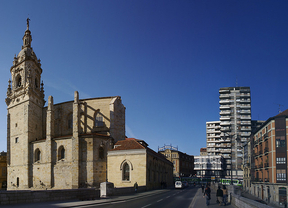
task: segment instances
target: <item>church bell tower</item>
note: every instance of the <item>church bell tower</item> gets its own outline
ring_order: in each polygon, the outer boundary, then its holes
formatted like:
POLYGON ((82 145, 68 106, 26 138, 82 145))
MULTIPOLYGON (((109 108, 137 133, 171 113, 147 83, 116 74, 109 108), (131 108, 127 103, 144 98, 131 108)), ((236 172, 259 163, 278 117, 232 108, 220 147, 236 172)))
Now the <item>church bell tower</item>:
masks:
POLYGON ((43 115, 43 108, 45 104, 43 82, 41 83, 41 78, 42 70, 40 62, 33 50, 31 46, 32 39, 31 32, 29 29, 29 18, 27 18, 27 28, 23 37, 23 45, 21 50, 17 56, 14 56, 13 65, 10 69, 11 77, 8 85, 6 102, 8 111, 7 118, 7 186, 7 190, 28 189, 32 186, 32 174, 33 152, 30 152, 30 148, 31 142, 44 138, 43 115))

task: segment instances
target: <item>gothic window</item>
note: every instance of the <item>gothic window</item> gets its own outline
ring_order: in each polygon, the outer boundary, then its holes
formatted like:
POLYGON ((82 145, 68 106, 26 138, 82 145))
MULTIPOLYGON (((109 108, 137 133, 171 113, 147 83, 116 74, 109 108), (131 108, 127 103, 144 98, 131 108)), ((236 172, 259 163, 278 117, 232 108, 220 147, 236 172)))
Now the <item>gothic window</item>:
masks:
POLYGON ((65 157, 65 148, 61 145, 58 150, 58 160, 64 159, 65 157))
POLYGON ((101 145, 99 148, 99 159, 104 159, 104 149, 101 145))
POLYGON ((68 117, 68 129, 72 129, 73 127, 73 115, 71 112, 68 117))
POLYGON ((122 172, 123 170, 122 176, 122 180, 125 181, 129 181, 130 179, 130 168, 128 163, 126 162, 123 166, 122 172))
POLYGON ((103 116, 99 113, 101 112, 99 112, 95 114, 95 119, 94 117, 95 121, 95 125, 93 126, 98 127, 104 126, 104 121, 103 116))
POLYGON ((35 162, 39 161, 38 162, 41 160, 41 152, 38 147, 35 151, 35 162))

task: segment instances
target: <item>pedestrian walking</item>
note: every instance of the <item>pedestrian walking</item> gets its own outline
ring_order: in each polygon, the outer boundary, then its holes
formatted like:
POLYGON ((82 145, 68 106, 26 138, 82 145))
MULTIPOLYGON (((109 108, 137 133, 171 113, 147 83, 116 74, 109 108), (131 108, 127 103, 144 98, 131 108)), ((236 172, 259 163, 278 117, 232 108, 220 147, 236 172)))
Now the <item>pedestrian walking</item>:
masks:
POLYGON ((225 207, 227 203, 228 193, 228 192, 225 185, 223 185, 223 190, 222 188, 223 194, 223 203, 225 207))
POLYGON ((221 205, 223 198, 223 191, 219 185, 216 193, 217 203, 219 203, 219 205, 221 205))
POLYGON ((138 188, 138 185, 136 181, 134 185, 135 192, 137 192, 138 188))
POLYGON ((206 199, 206 205, 209 206, 211 198, 211 197, 210 193, 211 195, 211 190, 208 184, 207 185, 205 189, 203 197, 206 199))
POLYGON ((202 191, 203 194, 204 192, 204 184, 201 185, 202 191))

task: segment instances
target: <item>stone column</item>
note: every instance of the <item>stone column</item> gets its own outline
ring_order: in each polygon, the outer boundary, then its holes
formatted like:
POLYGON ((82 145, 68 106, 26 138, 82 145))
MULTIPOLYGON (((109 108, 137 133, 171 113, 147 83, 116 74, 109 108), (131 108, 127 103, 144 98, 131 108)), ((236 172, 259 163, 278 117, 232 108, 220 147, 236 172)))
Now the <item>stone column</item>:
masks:
POLYGON ((79 188, 79 175, 80 167, 79 169, 80 161, 79 154, 80 150, 79 135, 79 126, 80 112, 79 105, 80 107, 79 98, 79 94, 76 90, 74 94, 73 113, 73 129, 72 148, 72 167, 73 165, 72 172, 72 188, 74 189, 79 188))
POLYGON ((47 164, 47 170, 46 172, 48 176, 47 179, 47 187, 51 188, 53 185, 52 180, 53 182, 52 175, 54 175, 52 172, 52 139, 54 135, 54 116, 53 101, 53 97, 51 96, 49 96, 48 101, 47 111, 46 124, 46 154, 45 161, 47 164))

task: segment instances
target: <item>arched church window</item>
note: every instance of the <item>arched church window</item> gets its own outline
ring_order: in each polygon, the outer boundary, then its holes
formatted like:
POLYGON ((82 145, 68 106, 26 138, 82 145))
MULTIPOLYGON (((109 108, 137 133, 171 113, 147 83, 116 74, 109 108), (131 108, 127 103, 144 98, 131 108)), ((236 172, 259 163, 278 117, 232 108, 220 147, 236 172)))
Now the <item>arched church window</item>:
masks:
POLYGON ((68 116, 68 129, 72 129, 73 127, 73 115, 71 112, 68 116))
POLYGON ((95 119, 95 125, 93 126, 98 127, 104 126, 104 120, 102 114, 99 113, 101 112, 97 112, 95 115, 94 121, 95 119))
POLYGON ((35 162, 42 160, 41 159, 41 152, 38 147, 35 151, 35 162))
POLYGON ((58 160, 64 159, 65 157, 65 148, 61 145, 58 150, 58 160))
POLYGON ((122 176, 122 180, 125 181, 129 181, 130 179, 130 168, 128 163, 126 162, 123 166, 122 172, 123 170, 122 176))

